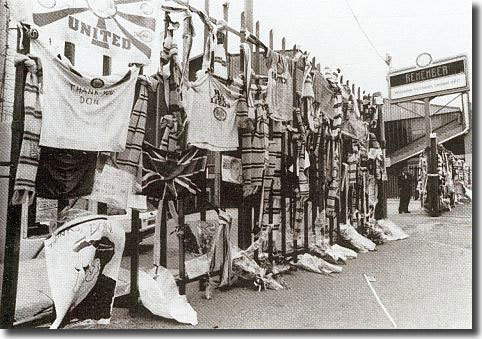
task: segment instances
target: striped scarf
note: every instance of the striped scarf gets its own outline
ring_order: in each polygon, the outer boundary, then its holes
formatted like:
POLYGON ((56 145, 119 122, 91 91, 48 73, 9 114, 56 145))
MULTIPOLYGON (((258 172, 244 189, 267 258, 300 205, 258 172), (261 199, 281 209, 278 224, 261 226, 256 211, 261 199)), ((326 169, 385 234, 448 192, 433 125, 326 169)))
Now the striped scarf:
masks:
POLYGON ((349 185, 355 185, 357 181, 358 166, 358 162, 359 163, 357 154, 353 153, 352 153, 347 156, 348 171, 349 185))
POLYGON ((35 192, 35 184, 39 162, 40 151, 39 146, 42 118, 42 113, 40 101, 39 79, 37 74, 29 72, 26 76, 24 94, 24 103, 25 117, 23 138, 19 157, 12 201, 12 205, 19 205, 23 203, 31 204, 34 200, 35 192))
POLYGON ((325 148, 327 151, 326 158, 328 181, 328 195, 326 205, 326 215, 332 217, 336 217, 336 203, 339 199, 340 189, 340 151, 341 141, 339 137, 341 128, 342 118, 342 98, 340 93, 336 93, 336 102, 334 106, 335 110, 335 116, 332 121, 330 130, 326 141, 325 148))
POLYGON ((278 226, 281 221, 281 140, 284 136, 282 122, 280 121, 272 121, 273 125, 272 135, 272 139, 269 144, 269 165, 265 173, 264 211, 264 215, 263 225, 271 224, 278 226), (272 197, 272 205, 270 208, 269 204, 270 194, 272 197), (269 220, 269 214, 272 213, 272 223, 269 220))
POLYGON ((252 130, 245 130, 242 134, 242 145, 241 149, 242 155, 243 185, 243 195, 246 197, 257 193, 262 185, 263 172, 268 168, 269 162, 269 130, 267 112, 263 100, 259 99, 262 94, 259 90, 256 95, 255 110, 254 126, 252 130))
POLYGON ((140 186, 141 184, 141 167, 142 145, 144 141, 145 134, 148 99, 148 89, 145 83, 141 82, 140 92, 131 114, 127 138, 126 147, 124 151, 118 154, 116 161, 120 169, 130 174, 136 178, 136 184, 140 186))
MULTIPOLYGON (((168 114, 161 120, 161 130, 162 136, 160 149, 180 154, 186 147, 185 133, 187 121, 187 117, 182 103, 181 84, 186 80, 187 74, 185 67, 183 72, 177 62, 178 54, 178 48, 173 36, 175 30, 169 29, 163 44, 163 48, 160 59, 163 66, 164 93, 164 97, 168 110, 168 114)), ((192 42, 192 37, 188 38, 193 29, 189 12, 184 24, 183 45, 185 49, 183 53, 183 66, 186 67, 189 58, 192 42)), ((169 14, 166 14, 166 20, 175 27, 177 24, 171 21, 169 14)))

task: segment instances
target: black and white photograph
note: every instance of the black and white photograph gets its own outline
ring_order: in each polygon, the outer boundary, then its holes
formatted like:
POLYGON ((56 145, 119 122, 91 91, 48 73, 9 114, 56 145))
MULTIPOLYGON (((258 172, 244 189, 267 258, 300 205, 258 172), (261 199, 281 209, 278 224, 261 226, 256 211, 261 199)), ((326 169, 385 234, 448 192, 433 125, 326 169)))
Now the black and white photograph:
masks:
POLYGON ((470 1, 440 0, 0 0, 0 328, 14 336, 17 330, 105 330, 156 330, 160 336, 172 330, 193 334, 193 330, 321 330, 381 330, 476 330, 474 246, 472 198, 475 163, 472 156, 473 102, 473 60, 477 60, 476 24, 479 8, 470 1))

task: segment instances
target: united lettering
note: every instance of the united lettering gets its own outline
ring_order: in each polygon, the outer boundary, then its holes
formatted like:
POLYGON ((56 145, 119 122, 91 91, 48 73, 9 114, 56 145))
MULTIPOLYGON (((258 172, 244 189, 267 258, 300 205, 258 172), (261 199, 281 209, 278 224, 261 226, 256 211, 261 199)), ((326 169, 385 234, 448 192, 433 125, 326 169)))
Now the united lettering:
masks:
POLYGON ((94 27, 72 16, 69 16, 68 25, 69 29, 73 31, 79 32, 81 34, 92 38, 91 44, 108 49, 113 46, 126 50, 130 50, 132 48, 132 44, 130 40, 124 37, 118 35, 105 29, 94 27))

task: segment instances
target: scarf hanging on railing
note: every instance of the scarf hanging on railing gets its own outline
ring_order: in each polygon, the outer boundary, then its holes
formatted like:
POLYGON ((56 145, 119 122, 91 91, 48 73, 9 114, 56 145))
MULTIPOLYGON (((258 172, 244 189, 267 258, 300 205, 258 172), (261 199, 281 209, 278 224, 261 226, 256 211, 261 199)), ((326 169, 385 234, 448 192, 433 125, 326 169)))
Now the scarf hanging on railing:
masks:
POLYGON ((219 228, 217 233, 216 240, 213 244, 209 258, 210 262, 210 272, 214 272, 218 266, 220 267, 221 275, 221 279, 219 287, 230 286, 233 277, 232 260, 231 230, 232 222, 232 218, 230 214, 221 210, 218 213, 219 228), (219 263, 219 258, 221 258, 221 263, 219 263), (221 244, 221 246, 217 245, 221 244))
POLYGON ((118 167, 136 178, 136 190, 140 190, 141 180, 142 172, 141 174, 142 145, 144 141, 146 124, 148 92, 148 84, 145 80, 141 80, 141 84, 138 99, 137 99, 131 114, 125 150, 119 153, 116 160, 118 167))
POLYGON ((26 76, 24 92, 24 101, 25 113, 24 130, 21 148, 18 163, 15 181, 14 191, 12 199, 12 205, 18 205, 24 203, 32 204, 35 196, 35 185, 39 161, 40 151, 39 144, 42 120, 42 113, 40 97, 40 82, 36 71, 29 71, 26 76))

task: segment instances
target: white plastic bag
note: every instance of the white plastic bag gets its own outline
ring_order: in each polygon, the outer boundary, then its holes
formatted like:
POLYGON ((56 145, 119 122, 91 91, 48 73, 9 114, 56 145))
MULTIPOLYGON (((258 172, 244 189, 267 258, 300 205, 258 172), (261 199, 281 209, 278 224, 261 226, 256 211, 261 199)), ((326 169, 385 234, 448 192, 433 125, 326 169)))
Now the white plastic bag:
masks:
POLYGON ((335 245, 331 246, 331 250, 340 255, 344 255, 347 259, 355 259, 357 258, 357 254, 356 252, 352 250, 341 246, 337 244, 333 244, 335 245))
POLYGON ((169 319, 173 319, 179 322, 194 325, 198 325, 197 313, 188 302, 185 295, 180 295, 173 275, 164 267, 153 268, 149 273, 139 270, 139 293, 142 304, 152 313, 158 316, 169 319))
POLYGON ((366 253, 366 252, 375 250, 376 244, 359 234, 354 227, 348 224, 340 224, 340 234, 343 239, 348 242, 358 251, 362 253, 366 253))
POLYGON ((405 239, 409 237, 409 235, 405 233, 402 229, 391 221, 387 219, 382 219, 384 220, 379 220, 377 221, 377 225, 383 230, 387 237, 387 240, 390 241, 401 240, 405 239))
POLYGON ((342 265, 346 264, 347 258, 344 254, 339 252, 333 251, 331 247, 329 246, 324 246, 314 245, 310 247, 310 252, 314 255, 334 264, 341 265, 342 265))
POLYGON ((297 266, 312 272, 321 274, 325 274, 329 275, 333 273, 339 273, 342 271, 342 267, 336 265, 330 264, 322 259, 311 255, 307 253, 298 256, 298 261, 294 264, 297 266))

